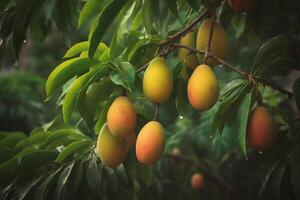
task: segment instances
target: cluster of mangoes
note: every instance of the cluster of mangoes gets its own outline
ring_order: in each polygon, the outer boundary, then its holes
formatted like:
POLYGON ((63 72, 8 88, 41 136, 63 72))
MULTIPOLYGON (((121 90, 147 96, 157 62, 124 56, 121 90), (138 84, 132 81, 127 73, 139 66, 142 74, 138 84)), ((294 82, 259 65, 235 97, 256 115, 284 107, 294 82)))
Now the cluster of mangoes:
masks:
MULTIPOLYGON (((138 135, 134 133, 136 128, 137 116, 133 105, 130 99, 125 96, 120 96, 114 100, 109 109, 107 115, 107 122, 102 128, 98 137, 97 147, 99 156, 103 163, 111 167, 115 167, 123 162, 129 150, 134 146, 137 158, 141 163, 149 165, 156 163, 164 152, 165 142, 164 127, 155 119, 147 123, 140 131, 138 135)), ((200 111, 205 111, 210 109, 214 106, 218 99, 219 91, 218 81, 211 67, 217 64, 216 60, 209 58, 203 65, 198 63, 203 61, 203 55, 190 54, 188 49, 180 48, 178 56, 184 65, 182 73, 183 77, 188 79, 187 94, 189 101, 193 108, 200 111), (193 69, 193 74, 189 77, 186 72, 187 68, 193 69)), ((172 92, 173 88, 173 78, 172 73, 165 59, 161 57, 155 57, 149 64, 144 74, 143 81, 143 91, 148 100, 157 104, 164 102, 168 99, 172 92)), ((226 61, 229 54, 229 41, 226 32, 218 23, 214 22, 210 19, 206 19, 201 25, 198 30, 197 37, 191 32, 181 38, 180 43, 184 45, 204 51, 210 34, 211 26, 213 26, 213 33, 211 36, 210 53, 226 61)), ((256 150, 266 150, 273 146, 276 138, 276 131, 275 124, 267 108, 263 106, 257 106, 251 114, 248 124, 248 132, 247 136, 249 145, 256 150)), ((248 0, 228 0, 234 10, 243 11, 249 8, 252 1, 248 0)), ((194 178, 193 183, 197 182, 198 178, 194 178)), ((195 186, 200 184, 191 184, 195 186)))
MULTIPOLYGON (((165 146, 165 141, 164 128, 158 121, 154 120, 147 123, 140 131, 137 137, 134 132, 136 127, 137 117, 132 103, 128 97, 124 96, 120 96, 114 100, 109 109, 107 115, 107 122, 100 131, 97 144, 98 153, 100 158, 103 163, 111 167, 115 167, 123 162, 128 152, 135 143, 136 158, 143 164, 152 165, 158 161, 163 153, 165 146)), ((143 90, 146 97, 152 102, 157 103, 161 103, 167 100, 171 94, 173 87, 173 80, 172 73, 164 59, 160 57, 155 57, 149 64, 144 74, 143 83, 143 90)))

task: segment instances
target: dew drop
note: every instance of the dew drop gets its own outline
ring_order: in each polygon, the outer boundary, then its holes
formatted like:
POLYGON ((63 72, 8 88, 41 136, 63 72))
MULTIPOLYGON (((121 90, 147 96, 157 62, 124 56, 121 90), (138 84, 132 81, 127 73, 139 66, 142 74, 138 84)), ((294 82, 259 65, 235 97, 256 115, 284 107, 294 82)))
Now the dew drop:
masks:
POLYGON ((181 114, 179 117, 179 119, 183 119, 184 118, 181 114))

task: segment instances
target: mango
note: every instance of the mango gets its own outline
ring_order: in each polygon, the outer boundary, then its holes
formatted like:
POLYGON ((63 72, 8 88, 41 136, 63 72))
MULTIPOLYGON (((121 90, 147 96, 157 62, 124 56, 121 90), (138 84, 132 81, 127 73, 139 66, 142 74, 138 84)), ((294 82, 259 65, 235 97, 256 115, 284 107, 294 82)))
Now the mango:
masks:
POLYGON ((259 151, 263 151, 268 150, 273 147, 276 142, 277 136, 277 132, 275 123, 272 117, 272 115, 269 111, 267 107, 263 106, 257 106, 251 113, 248 123, 247 128, 247 141, 250 147, 251 147, 255 150, 259 151))
MULTIPOLYGON (((228 59, 229 51, 229 42, 226 31, 219 25, 220 24, 214 23, 214 27, 213 32, 211 43, 210 53, 224 60, 228 59)), ((199 28, 197 36, 196 47, 199 50, 205 50, 209 37, 211 27, 213 23, 212 19, 208 19, 203 22, 199 28)), ((215 59, 209 58, 206 63, 210 65, 211 66, 215 65, 218 63, 215 59)), ((201 63, 203 60, 203 55, 198 54, 198 58, 201 63)))
POLYGON ((122 138, 120 138, 113 136, 108 128, 107 124, 104 124, 98 136, 97 145, 97 150, 101 161, 106 165, 110 167, 116 167, 121 164, 124 160, 126 156, 127 152, 127 149, 126 140, 122 138))
MULTIPOLYGON (((197 55, 195 54, 190 54, 188 49, 180 48, 178 53, 178 57, 181 62, 187 67, 189 67, 193 69, 198 65, 197 55)), ((189 33, 180 39, 180 44, 193 48, 197 47, 196 46, 196 42, 195 35, 193 32, 191 32, 189 33)))
POLYGON ((107 124, 109 129, 114 136, 126 138, 127 137, 133 133, 136 126, 137 116, 136 118, 136 113, 132 104, 128 97, 122 96, 120 96, 115 99, 111 105, 107 113, 107 124))
POLYGON ((204 111, 208 110, 214 106, 218 99, 219 91, 218 81, 214 73, 208 65, 204 64, 200 65, 195 69, 188 82, 187 90, 188 94, 188 98, 190 103, 192 107, 200 111, 204 111))
POLYGON ((137 158, 140 162, 144 164, 151 165, 157 162, 163 154, 165 146, 165 140, 164 129, 162 125, 159 122, 155 121, 150 121, 143 127, 138 135, 136 143, 136 152, 137 158))
POLYGON ((255 0, 228 0, 228 2, 231 7, 234 11, 241 12, 245 12, 250 10, 253 6, 255 2, 253 1, 255 0))
POLYGON ((146 97, 151 101, 155 103, 161 103, 167 100, 171 94, 172 93, 173 85, 173 76, 164 58, 159 57, 155 57, 149 64, 144 74, 143 81, 143 90, 146 97))
POLYGON ((204 179, 202 174, 200 173, 196 173, 192 175, 190 182, 191 186, 194 190, 198 190, 202 188, 203 187, 204 179))

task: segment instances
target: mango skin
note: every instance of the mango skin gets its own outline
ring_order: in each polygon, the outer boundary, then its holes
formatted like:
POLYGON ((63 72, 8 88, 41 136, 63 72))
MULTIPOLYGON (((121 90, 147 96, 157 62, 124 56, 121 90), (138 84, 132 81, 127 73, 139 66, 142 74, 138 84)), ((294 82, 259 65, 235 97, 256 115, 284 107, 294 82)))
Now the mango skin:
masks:
MULTIPOLYGON (((219 24, 215 23, 212 37, 211 44, 210 52, 214 55, 224 60, 228 58, 230 48, 229 47, 229 40, 225 31, 219 24)), ((212 24, 212 19, 208 19, 203 22, 199 28, 197 35, 196 48, 199 50, 205 50, 209 36, 210 31, 212 24)), ((207 64, 211 66, 218 64, 219 63, 215 60, 210 58, 207 60, 207 64)), ((199 62, 203 62, 203 55, 198 55, 199 62)))
POLYGON ((214 73, 208 65, 201 64, 194 71, 189 80, 187 88, 188 96, 189 101, 193 108, 200 111, 204 111, 208 110, 214 106, 218 99, 219 94, 219 90, 218 81, 214 73))
MULTIPOLYGON (((182 48, 180 48, 178 53, 178 57, 181 62, 187 67, 189 67, 193 69, 198 65, 197 55, 195 54, 189 54, 189 50, 182 48)), ((189 33, 180 39, 180 44, 193 48, 197 47, 196 46, 196 42, 195 35, 193 32, 191 32, 189 33)))
POLYGON ((151 101, 157 103, 161 103, 167 100, 171 94, 172 93, 173 85, 173 77, 172 73, 168 67, 166 62, 164 58, 159 57, 155 57, 149 64, 144 74, 143 81, 143 90, 146 97, 151 101))
POLYGON ((228 0, 228 2, 232 9, 237 12, 242 12, 249 11, 253 6, 255 2, 253 1, 255 0, 228 0))
POLYGON ((143 127, 138 135, 136 143, 136 152, 137 158, 141 163, 149 165, 155 164, 160 158, 162 155, 164 151, 165 145, 165 140, 164 129, 162 125, 159 122, 155 121, 150 121, 143 127))
POLYGON ((190 182, 191 186, 194 190, 198 190, 202 188, 203 187, 204 179, 202 174, 200 173, 196 173, 192 175, 190 182))
POLYGON ((277 136, 277 132, 275 123, 272 117, 272 115, 269 111, 265 106, 257 106, 251 113, 248 123, 247 130, 247 141, 250 147, 258 151, 264 151, 268 150, 273 147, 276 142, 277 136))
POLYGON ((107 124, 109 129, 114 136, 126 138, 127 137, 133 133, 136 126, 137 116, 136 118, 136 113, 132 104, 128 97, 122 96, 120 96, 115 99, 111 105, 107 113, 107 124))
POLYGON ((105 124, 102 128, 98 136, 97 145, 97 150, 101 161, 106 165, 113 168, 113 167, 117 167, 119 165, 123 162, 125 158, 127 153, 127 149, 126 140, 124 139, 113 136, 109 130, 107 124, 105 124))

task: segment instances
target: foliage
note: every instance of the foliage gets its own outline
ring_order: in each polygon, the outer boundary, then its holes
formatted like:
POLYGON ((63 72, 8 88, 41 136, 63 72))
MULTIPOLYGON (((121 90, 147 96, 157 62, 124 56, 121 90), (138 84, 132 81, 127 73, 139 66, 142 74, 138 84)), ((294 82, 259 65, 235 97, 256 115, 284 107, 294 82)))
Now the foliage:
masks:
MULTIPOLYGON (((50 129, 46 128, 33 131, 28 137, 18 132, 0 134, 1 151, 0 174, 0 184, 3 196, 7 199, 13 198, 44 199, 135 199, 156 199, 179 198, 173 191, 178 191, 181 199, 192 199, 200 196, 205 199, 231 199, 232 186, 248 196, 252 193, 249 182, 253 183, 258 180, 253 190, 258 192, 250 196, 255 199, 299 199, 299 123, 291 110, 284 106, 288 97, 294 96, 299 107, 299 78, 294 82, 293 94, 282 88, 280 83, 288 73, 300 69, 297 44, 299 33, 295 21, 299 16, 299 3, 291 0, 285 1, 259 1, 253 10, 246 13, 238 13, 233 11, 226 2, 203 0, 171 1, 145 0, 141 1, 125 0, 106 0, 99 2, 95 0, 87 0, 79 15, 78 28, 86 26, 90 29, 88 39, 74 44, 67 51, 61 63, 49 75, 46 85, 47 99, 53 98, 56 93, 61 92, 57 105, 62 106, 63 121, 67 124, 79 128, 83 131, 68 128, 50 129), (132 150, 124 163, 115 169, 108 168, 102 164, 94 151, 94 141, 105 121, 108 108, 115 98, 125 93, 133 102, 138 115, 138 130, 153 117, 155 106, 144 98, 142 88, 143 68, 157 55, 164 56, 173 74, 174 80, 174 90, 168 101, 160 105, 159 119, 167 130, 167 158, 163 157, 157 166, 151 167, 139 164, 132 150), (227 31, 230 37, 233 54, 229 61, 239 67, 232 66, 238 74, 224 70, 228 63, 214 69, 220 82, 221 90, 218 103, 209 112, 197 113, 191 108, 186 97, 187 80, 181 77, 180 72, 183 65, 178 59, 174 45, 181 35, 174 39, 174 34, 184 30, 193 31, 193 27, 188 28, 195 18, 201 16, 208 8, 216 11, 218 21, 227 31), (277 146, 262 155, 247 148, 246 136, 249 113, 258 104, 265 104, 270 108, 278 125, 280 139, 277 146), (194 171, 208 169, 204 174, 208 178, 203 193, 189 192, 189 177, 194 171), (183 162, 169 155, 172 149, 179 145, 188 160, 183 162), (101 94, 94 95, 92 101, 89 96, 98 84, 103 84, 101 94), (205 165, 188 164, 191 160, 205 165), (218 181, 213 174, 228 182, 218 181), (92 108, 87 107, 90 100, 92 108), (91 17, 93 22, 89 24, 91 17)), ((69 31, 78 5, 75 1, 58 1, 49 9, 54 18, 37 11, 54 3, 46 1, 30 4, 26 1, 3 1, 0 5, 0 14, 6 17, 0 19, 1 35, 4 39, 12 38, 17 55, 28 28, 33 31, 34 20, 41 20, 40 24, 53 20, 61 30, 69 31), (6 27, 9 20, 13 20, 12 27, 6 27), (70 8, 70 13, 64 13, 66 7, 70 8), (21 8, 29 12, 16 12, 21 8)), ((238 199, 240 194, 233 194, 238 199)))

